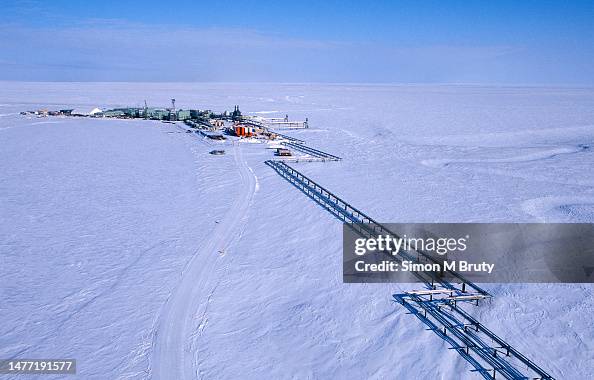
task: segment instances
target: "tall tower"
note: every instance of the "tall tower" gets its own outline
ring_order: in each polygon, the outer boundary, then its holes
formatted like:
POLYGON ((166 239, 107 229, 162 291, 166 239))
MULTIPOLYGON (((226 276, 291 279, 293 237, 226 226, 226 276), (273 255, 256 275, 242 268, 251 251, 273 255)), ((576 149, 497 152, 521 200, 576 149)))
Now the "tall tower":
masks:
POLYGON ((172 106, 170 111, 170 115, 169 115, 170 120, 176 120, 177 118, 175 107, 175 99, 173 98, 172 97, 171 102, 172 106))
POLYGON ((236 105, 232 114, 232 119, 235 120, 240 120, 241 118, 241 112, 238 105, 236 105))

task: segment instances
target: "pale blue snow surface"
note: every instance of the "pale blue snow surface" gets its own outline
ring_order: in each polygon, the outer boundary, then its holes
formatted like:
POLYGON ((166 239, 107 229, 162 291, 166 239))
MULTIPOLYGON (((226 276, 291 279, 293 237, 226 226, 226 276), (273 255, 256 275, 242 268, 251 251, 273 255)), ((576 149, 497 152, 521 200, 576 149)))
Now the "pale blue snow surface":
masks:
MULTIPOLYGON (((416 319, 390 300, 393 293, 410 289, 404 285, 343 285, 341 277, 341 224, 262 163, 273 155, 260 144, 242 144, 221 157, 207 155, 213 147, 169 124, 155 122, 23 117, 17 114, 24 109, 72 107, 82 109, 144 104, 164 106, 175 96, 179 107, 209 108, 219 112, 238 103, 243 111, 264 116, 289 116, 293 119, 309 118, 311 130, 288 132, 311 145, 345 158, 342 162, 301 164, 295 166, 377 220, 389 222, 508 222, 531 221, 594 222, 594 152, 594 89, 574 88, 431 86, 166 84, 117 84, 3 83, 0 91, 1 201, 0 250, 0 357, 73 357, 79 360, 80 379, 149 378, 161 353, 155 353, 159 323, 170 294, 177 294, 185 268, 197 251, 193 266, 208 263, 214 275, 195 281, 203 288, 190 317, 191 332, 183 346, 194 356, 189 369, 202 378, 477 378, 467 363, 416 319), (244 190, 238 168, 245 164, 258 181, 247 214, 229 233, 234 237, 208 256, 199 250, 217 233, 217 222, 234 210, 231 204, 244 190), (229 153, 241 149, 240 160, 229 153)), ((487 285, 495 297, 490 305, 472 309, 480 320, 558 378, 578 380, 594 372, 594 299, 591 285, 487 285)))

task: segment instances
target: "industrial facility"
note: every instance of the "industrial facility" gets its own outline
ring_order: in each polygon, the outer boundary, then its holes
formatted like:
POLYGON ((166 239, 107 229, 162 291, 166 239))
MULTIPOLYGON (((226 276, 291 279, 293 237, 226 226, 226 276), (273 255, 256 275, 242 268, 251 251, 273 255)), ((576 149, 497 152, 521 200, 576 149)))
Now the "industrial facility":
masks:
POLYGON ((24 115, 31 114, 41 117, 50 116, 69 116, 103 118, 140 119, 168 121, 185 121, 189 120, 213 128, 223 128, 226 122, 235 122, 237 128, 233 130, 236 135, 248 137, 262 133, 269 129, 303 129, 309 127, 307 118, 303 121, 290 121, 288 115, 283 118, 265 118, 242 114, 237 104, 231 112, 214 113, 210 110, 186 109, 177 109, 175 105, 175 99, 171 99, 171 107, 161 108, 149 107, 144 100, 144 107, 129 107, 106 109, 104 110, 96 107, 88 111, 73 109, 63 109, 56 111, 50 111, 43 109, 20 112, 24 115))
MULTIPOLYGON (((265 141, 270 140, 279 140, 282 146, 275 149, 275 155, 282 158, 297 160, 316 161, 335 160, 339 158, 306 146, 302 140, 281 134, 277 130, 288 129, 292 130, 309 128, 308 119, 301 121, 289 120, 288 114, 283 118, 265 118, 257 116, 243 115, 238 105, 234 106, 233 110, 216 113, 210 110, 188 109, 176 108, 176 100, 172 98, 170 106, 165 108, 151 107, 144 100, 144 107, 126 107, 103 109, 96 107, 87 111, 79 109, 63 109, 52 111, 41 109, 34 111, 22 111, 21 115, 34 115, 38 117, 58 116, 71 117, 132 119, 155 120, 167 123, 184 122, 186 129, 186 133, 195 133, 214 143, 223 142, 231 137, 241 140, 246 139, 265 141), (300 153, 295 155, 292 151, 300 153)), ((216 150, 213 154, 223 154, 216 150)))

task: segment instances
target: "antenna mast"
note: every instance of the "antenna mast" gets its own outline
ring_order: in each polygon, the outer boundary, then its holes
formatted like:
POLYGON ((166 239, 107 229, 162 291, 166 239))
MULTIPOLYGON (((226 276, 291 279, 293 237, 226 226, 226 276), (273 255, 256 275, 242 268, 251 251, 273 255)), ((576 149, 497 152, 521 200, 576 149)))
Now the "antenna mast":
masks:
POLYGON ((177 117, 175 109, 175 100, 176 99, 172 98, 171 101, 172 106, 170 112, 170 120, 176 120, 177 117))

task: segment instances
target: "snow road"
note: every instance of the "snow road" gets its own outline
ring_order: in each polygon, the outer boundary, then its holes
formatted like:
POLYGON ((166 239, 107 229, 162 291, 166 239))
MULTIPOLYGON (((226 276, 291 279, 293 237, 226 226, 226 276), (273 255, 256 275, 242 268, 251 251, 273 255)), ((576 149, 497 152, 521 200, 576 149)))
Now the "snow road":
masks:
POLYGON ((195 368, 194 355, 196 351, 192 343, 206 326, 208 305, 220 278, 217 271, 224 265, 224 252, 230 244, 242 231, 241 226, 246 223, 246 218, 253 196, 256 191, 257 179, 243 158, 240 144, 235 144, 232 149, 243 189, 233 202, 232 206, 218 224, 212 234, 196 252, 183 272, 181 280, 161 312, 154 336, 153 349, 150 372, 155 379, 193 379, 201 376, 199 369, 195 368))

